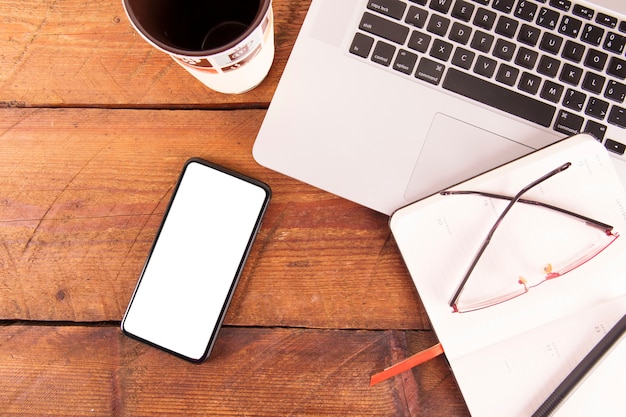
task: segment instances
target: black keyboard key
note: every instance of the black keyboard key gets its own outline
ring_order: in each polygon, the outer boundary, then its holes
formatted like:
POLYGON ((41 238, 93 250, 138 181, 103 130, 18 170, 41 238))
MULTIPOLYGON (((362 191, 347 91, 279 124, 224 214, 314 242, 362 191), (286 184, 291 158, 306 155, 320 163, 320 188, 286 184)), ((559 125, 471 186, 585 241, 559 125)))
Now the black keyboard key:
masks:
POLYGON ((584 46, 575 42, 569 40, 565 42, 562 54, 563 57, 573 62, 577 63, 581 61, 585 50, 584 46))
POLYGON ((538 6, 534 2, 530 1, 520 0, 517 5, 515 9, 514 15, 519 18, 525 20, 529 22, 533 21, 537 12, 538 6))
POLYGON ((609 107, 609 103, 600 99, 594 97, 590 97, 589 101, 585 110, 585 114, 601 120, 603 120, 607 113, 609 107))
POLYGON ((370 0, 367 5, 368 9, 375 11, 398 20, 400 20, 404 14, 406 7, 406 3, 399 0, 370 0))
POLYGON ((533 74, 528 73, 524 72, 521 77, 518 86, 520 90, 530 94, 535 94, 538 92, 541 81, 541 78, 533 74))
POLYGON ((393 64, 393 68, 398 71, 407 74, 412 74, 416 64, 417 60, 417 55, 405 50, 401 49, 398 54, 393 64))
POLYGON ((487 5, 489 4, 491 0, 472 0, 475 2, 483 5, 487 5))
POLYGON ((409 30, 407 27, 381 17, 372 14, 368 12, 365 12, 361 20, 359 27, 362 30, 399 44, 403 44, 408 36, 409 30))
POLYGON ((374 42, 374 39, 361 33, 356 33, 350 48, 350 53, 354 54, 363 58, 367 58, 368 57, 374 42))
POLYGON ((419 28, 423 28, 426 22, 428 15, 427 11, 417 7, 411 6, 404 21, 409 24, 419 28))
POLYGON ((490 34, 479 31, 476 31, 472 39, 471 46, 472 48, 477 50, 481 52, 488 53, 490 50, 494 40, 494 36, 490 34))
POLYGON ((536 63, 538 58, 538 54, 536 51, 523 47, 521 47, 518 51, 514 62, 518 65, 528 69, 533 69, 536 63))
POLYGON ((598 141, 602 141, 606 133, 607 126, 599 123, 593 120, 588 120, 584 128, 584 132, 588 133, 595 137, 598 141))
POLYGON ((474 68, 474 72, 485 77, 490 78, 492 77, 495 71, 497 65, 497 61, 482 55, 480 55, 477 60, 474 68))
POLYGON ((495 47, 494 45, 493 55, 506 61, 510 61, 512 59, 515 52, 516 46, 514 43, 505 40, 499 37, 496 42, 495 47))
POLYGON ((493 0, 492 7, 493 8, 502 12, 506 13, 510 13, 512 10, 514 6, 514 4, 516 0, 493 0))
POLYGON ((427 4, 428 0, 410 0, 411 2, 424 6, 427 4))
POLYGON ((452 64, 462 68, 468 70, 470 69, 473 63, 475 57, 475 53, 471 51, 460 48, 456 48, 452 60, 452 64))
POLYGON ((430 52, 430 56, 445 62, 450 58, 453 49, 453 45, 440 39, 435 39, 430 52))
POLYGON ((562 68, 559 79, 564 82, 570 84, 574 86, 578 85, 583 74, 583 70, 579 67, 571 65, 572 64, 565 63, 562 68))
POLYGON ((376 45, 372 54, 371 61, 375 62, 384 66, 390 66, 391 63, 396 50, 394 46, 384 42, 378 41, 376 45))
POLYGON ((443 64, 433 61, 427 58, 422 58, 419 63, 415 76, 417 78, 432 84, 437 85, 440 83, 445 67, 443 64))
POLYGON ((557 76, 560 66, 560 61, 554 58, 544 55, 540 58, 537 70, 541 74, 553 78, 557 76))
POLYGON ((556 103, 560 101, 564 90, 563 86, 557 83, 555 83, 549 80, 546 80, 543 85, 540 95, 540 97, 546 100, 556 103))
POLYGON ((580 32, 582 24, 582 21, 579 20, 572 17, 566 16, 564 15, 558 28, 558 31, 563 34, 567 35, 571 37, 576 38, 580 32))
POLYGON ((442 85, 444 89, 454 92, 471 99, 540 125, 546 127, 550 126, 556 110, 554 106, 548 104, 498 85, 473 76, 450 67, 442 85))
POLYGON ((606 79, 604 76, 591 72, 587 72, 585 75, 581 86, 585 90, 596 94, 600 94, 604 86, 606 79))
POLYGON ((451 5, 453 2, 453 0, 432 0, 430 4, 430 8, 434 10, 442 13, 447 14, 450 9, 451 5))
POLYGON ((496 25, 495 31, 499 34, 506 37, 510 38, 514 37, 518 27, 518 21, 510 18, 506 16, 500 16, 496 25))
POLYGON ((604 96, 612 100, 622 103, 626 97, 626 85, 613 80, 608 81, 604 96))
POLYGON ((583 6, 579 4, 575 4, 572 11, 573 14, 587 19, 592 19, 595 13, 595 11, 589 7, 583 6))
POLYGON ((479 8, 476 13, 473 22, 476 26, 489 30, 493 28, 495 21, 496 17, 496 13, 492 11, 483 8, 479 8))
POLYGON ((602 25, 606 26, 610 28, 615 28, 617 25, 617 18, 608 15, 603 13, 598 13, 597 17, 596 18, 596 22, 602 25))
POLYGON ((584 104, 586 100, 586 95, 578 91, 572 89, 568 89, 565 94, 563 101, 563 106, 570 109, 578 111, 582 111, 584 104))
POLYGON ((541 50, 551 53, 555 55, 559 53, 561 46, 563 42, 563 38, 550 32, 545 32, 543 35, 539 46, 541 50))
POLYGON ((608 122, 612 124, 622 128, 626 128, 626 109, 618 106, 612 106, 611 110, 608 117, 608 122))
POLYGON ((407 46, 412 49, 422 53, 426 53, 432 39, 430 35, 417 31, 413 31, 408 41, 407 46))
POLYGON ((603 36, 604 36, 605 30, 597 26, 589 24, 586 24, 584 28, 581 36, 581 40, 587 43, 595 46, 599 46, 601 44, 603 36))
POLYGON ((447 18, 436 14, 432 14, 427 26, 427 31, 443 37, 446 35, 448 28, 450 24, 450 20, 447 18))
POLYGON ((626 37, 616 33, 610 32, 607 36, 603 45, 604 49, 613 52, 617 54, 623 54, 626 43, 626 37))
POLYGON ((542 7, 538 14, 537 20, 537 24, 542 27, 553 30, 557 27, 560 16, 558 12, 548 8, 542 7))
POLYGON ((454 22, 449 35, 449 39, 459 43, 465 46, 469 41, 472 31, 470 27, 462 24, 458 22, 454 22))
POLYGON ((593 49, 589 49, 585 58, 584 62, 585 66, 599 71, 603 71, 605 65, 608 58, 608 56, 606 53, 593 49))
POLYGON ((518 40, 523 43, 531 46, 535 46, 539 39, 540 34, 540 30, 536 27, 531 26, 526 24, 523 24, 518 35, 518 40))
POLYGON ((501 64, 496 75, 496 81, 504 84, 510 86, 514 86, 517 81, 519 74, 519 70, 516 68, 505 64, 501 64))
POLYGON ((554 126, 554 130, 567 135, 572 135, 580 133, 584 121, 583 117, 570 112, 565 110, 560 110, 554 126))
POLYGON ((624 144, 611 139, 607 139, 605 143, 605 147, 610 151, 623 156, 626 151, 626 145, 624 144))
POLYGON ((609 65, 607 69, 607 73, 618 78, 622 79, 626 79, 626 61, 616 57, 612 57, 610 61, 609 60, 609 65))
POLYGON ((474 10, 474 5, 465 1, 461 0, 457 0, 452 10, 452 16, 463 21, 468 22, 470 20, 474 10))
POLYGON ((564 11, 568 11, 571 7, 571 1, 567 0, 550 0, 550 6, 557 8, 564 11))

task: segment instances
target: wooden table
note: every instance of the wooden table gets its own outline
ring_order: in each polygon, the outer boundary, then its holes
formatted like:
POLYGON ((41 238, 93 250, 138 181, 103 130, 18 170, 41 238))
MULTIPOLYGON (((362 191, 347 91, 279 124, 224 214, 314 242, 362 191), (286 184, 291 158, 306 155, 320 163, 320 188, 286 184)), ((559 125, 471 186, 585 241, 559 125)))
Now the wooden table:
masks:
POLYGON ((127 416, 166 415, 463 416, 469 414, 443 356, 395 378, 369 388, 369 375, 437 341, 389 230, 387 217, 259 166, 250 155, 252 146, 310 1, 275 0, 276 52, 274 68, 262 85, 249 93, 229 96, 211 92, 166 56, 149 46, 131 29, 120 0, 0 0, 0 415, 127 416), (233 300, 213 354, 205 364, 193 365, 121 335, 119 325, 184 160, 194 156, 202 157, 267 182, 273 188, 273 200, 233 300))

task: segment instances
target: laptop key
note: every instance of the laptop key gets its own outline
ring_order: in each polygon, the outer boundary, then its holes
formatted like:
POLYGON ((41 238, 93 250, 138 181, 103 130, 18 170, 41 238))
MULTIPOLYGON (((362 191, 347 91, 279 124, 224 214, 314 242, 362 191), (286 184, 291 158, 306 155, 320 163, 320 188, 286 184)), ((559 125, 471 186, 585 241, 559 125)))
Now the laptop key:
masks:
POLYGON ((427 58, 422 58, 419 63, 418 67, 416 71, 415 77, 419 79, 435 85, 439 84, 445 68, 443 64, 433 61, 427 58))
POLYGON ((626 37, 612 32, 610 32, 607 36, 603 45, 604 49, 614 53, 619 54, 623 53, 625 48, 626 42, 626 37))
POLYGON ((554 10, 542 7, 538 14, 537 21, 538 25, 548 29, 556 29, 557 25, 560 18, 560 14, 554 10))
POLYGON ((374 39, 361 33, 356 33, 350 48, 350 53, 354 54, 363 58, 367 58, 370 52, 374 42, 374 39))
POLYGON ((567 135, 572 135, 580 133, 584 121, 583 117, 570 112, 565 110, 560 110, 559 114, 555 122, 554 130, 567 135))
POLYGON ((452 12, 452 16, 456 18, 464 21, 468 23, 474 10, 474 5, 463 0, 457 0, 453 8, 452 12))
POLYGON ((622 128, 626 128, 626 109, 618 106, 612 106, 607 121, 612 124, 622 128))
POLYGON ((398 20, 400 20, 402 17, 406 8, 406 3, 399 0, 370 0, 367 5, 368 9, 375 11, 398 20))
POLYGON ((361 20, 359 27, 360 29, 399 44, 404 44, 409 32, 409 28, 386 19, 372 14, 368 12, 365 12, 361 20))
POLYGON ((452 52, 453 46, 452 44, 436 38, 430 52, 430 56, 445 62, 449 59, 452 52))
POLYGON ((537 11, 538 5, 530 1, 520 0, 517 5, 514 12, 515 16, 522 19, 530 22, 533 21, 537 11))
POLYGON ((607 113, 609 107, 609 103, 594 97, 590 97, 589 101, 585 110, 585 114, 589 115, 598 119, 603 120, 607 113))
POLYGON ((413 31, 409 39, 407 46, 410 48, 419 52, 425 53, 429 46, 432 38, 430 35, 417 31, 413 31))
POLYGON ((606 133, 607 126, 599 123, 593 120, 588 120, 586 126, 585 124, 584 132, 588 133, 595 137, 598 141, 602 141, 606 133))
POLYGON ((621 79, 626 79, 626 61, 616 57, 612 57, 610 61, 607 69, 607 73, 621 79))
POLYGON ((596 12, 588 7, 577 4, 575 4, 573 10, 573 14, 590 20, 592 19, 595 13, 596 12))
POLYGON ((549 127, 556 111, 556 107, 509 89, 471 75, 465 73, 454 68, 449 68, 442 84, 443 88, 449 91, 454 92, 470 99, 519 117, 545 127, 549 127))
POLYGON ((604 96, 612 100, 622 103, 626 97, 626 85, 613 80, 608 81, 604 96))
POLYGON ((610 151, 616 153, 623 156, 626 151, 626 145, 623 144, 611 139, 607 139, 605 143, 605 147, 610 151))
POLYGON ((411 6, 407 15, 405 19, 405 22, 411 25, 415 26, 419 28, 423 28, 425 24, 426 20, 428 16, 428 12, 415 6, 411 6))
POLYGON ((453 0, 433 0, 432 2, 431 0, 430 8, 434 10, 442 13, 447 14, 453 2, 453 0))
POLYGON ((412 74, 414 68, 417 61, 417 55, 405 50, 401 49, 398 53, 395 62, 394 60, 393 68, 398 71, 402 72, 406 74, 412 74))
POLYGON ((390 66, 396 49, 393 45, 380 41, 376 45, 372 54, 371 60, 375 62, 384 66, 390 66))

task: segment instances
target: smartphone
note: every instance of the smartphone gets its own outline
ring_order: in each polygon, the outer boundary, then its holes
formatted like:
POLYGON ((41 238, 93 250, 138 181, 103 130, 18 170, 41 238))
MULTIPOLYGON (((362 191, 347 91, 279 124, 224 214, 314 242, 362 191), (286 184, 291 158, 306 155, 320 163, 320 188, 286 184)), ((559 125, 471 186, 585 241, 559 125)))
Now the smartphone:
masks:
POLYGON ((193 362, 200 363, 208 357, 214 344, 236 286, 270 200, 271 190, 266 184, 198 158, 191 158, 185 164, 121 324, 124 334, 193 362))

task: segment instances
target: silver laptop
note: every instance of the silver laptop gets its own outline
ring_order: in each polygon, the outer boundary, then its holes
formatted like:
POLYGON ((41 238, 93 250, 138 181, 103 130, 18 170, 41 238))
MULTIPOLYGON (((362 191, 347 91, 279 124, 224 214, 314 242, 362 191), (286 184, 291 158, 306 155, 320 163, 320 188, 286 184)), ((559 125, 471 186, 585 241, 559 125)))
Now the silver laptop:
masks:
POLYGON ((389 214, 401 206, 576 133, 589 132, 605 144, 626 186, 626 3, 622 0, 571 1, 567 0, 312 0, 311 6, 252 151, 260 164, 381 212, 389 214))

